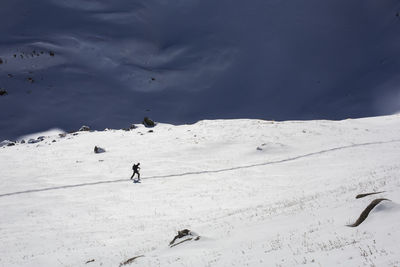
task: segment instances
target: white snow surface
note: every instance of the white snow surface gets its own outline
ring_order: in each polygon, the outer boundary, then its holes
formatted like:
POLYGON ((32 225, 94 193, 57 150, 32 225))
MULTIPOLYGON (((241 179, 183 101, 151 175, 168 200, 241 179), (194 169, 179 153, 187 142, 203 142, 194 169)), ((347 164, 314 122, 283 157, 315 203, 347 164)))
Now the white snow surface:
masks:
POLYGON ((151 130, 142 126, 131 131, 113 130, 69 134, 65 137, 51 136, 36 144, 18 143, 13 147, 0 147, 0 266, 117 266, 135 256, 143 256, 131 261, 127 266, 399 266, 400 214, 400 115, 338 121, 292 121, 282 122, 255 120, 213 120, 178 126, 159 124, 151 130), (200 240, 187 242, 170 248, 169 243, 178 231, 187 228, 201 236, 200 240), (360 226, 353 228, 345 226, 356 221, 362 211, 374 198, 386 198, 391 200, 381 202, 360 226), (141 163, 142 184, 130 182, 131 166, 137 162, 141 163), (356 194, 385 191, 380 194, 355 199, 356 194), (95 145, 106 148, 106 153, 96 154, 92 151, 95 145))

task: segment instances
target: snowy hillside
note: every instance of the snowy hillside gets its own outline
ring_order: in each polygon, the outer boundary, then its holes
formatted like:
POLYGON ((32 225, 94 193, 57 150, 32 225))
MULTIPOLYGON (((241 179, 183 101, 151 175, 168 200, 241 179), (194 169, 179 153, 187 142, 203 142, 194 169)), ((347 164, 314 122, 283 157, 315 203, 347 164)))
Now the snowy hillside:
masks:
POLYGON ((0 11, 0 93, 0 140, 13 139, 26 134, 58 128, 68 131, 75 130, 85 123, 98 131, 108 127, 121 129, 148 116, 162 122, 176 124, 191 123, 205 119, 247 118, 276 120, 311 119, 340 119, 392 114, 400 110, 399 72, 400 68, 399 30, 400 26, 400 0, 324 0, 290 1, 268 0, 243 1, 219 0, 112 0, 2 0, 0 11))
POLYGON ((32 144, 24 143, 0 148, 0 266, 254 266, 399 266, 400 214, 400 115, 340 121, 296 121, 280 122, 256 120, 228 120, 202 121, 192 125, 174 126, 160 123, 154 128, 139 127, 130 131, 115 130, 46 136, 42 141, 32 144), (366 207, 375 199, 388 198, 372 209, 365 221, 356 227, 345 226, 355 222, 366 207), (141 162, 142 184, 129 181, 133 162, 141 162), (186 229, 193 231, 192 240, 170 244, 177 232, 186 229), (385 192, 356 199, 357 194, 385 191, 385 192), (104 148, 107 152, 99 154, 92 152, 95 145, 104 148))

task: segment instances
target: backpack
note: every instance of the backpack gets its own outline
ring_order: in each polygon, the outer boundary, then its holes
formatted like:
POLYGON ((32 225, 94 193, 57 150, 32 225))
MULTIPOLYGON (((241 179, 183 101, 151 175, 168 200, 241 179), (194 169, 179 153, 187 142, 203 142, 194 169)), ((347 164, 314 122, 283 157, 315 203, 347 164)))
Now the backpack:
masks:
POLYGON ((132 166, 132 170, 137 171, 139 166, 139 164, 135 164, 132 166))

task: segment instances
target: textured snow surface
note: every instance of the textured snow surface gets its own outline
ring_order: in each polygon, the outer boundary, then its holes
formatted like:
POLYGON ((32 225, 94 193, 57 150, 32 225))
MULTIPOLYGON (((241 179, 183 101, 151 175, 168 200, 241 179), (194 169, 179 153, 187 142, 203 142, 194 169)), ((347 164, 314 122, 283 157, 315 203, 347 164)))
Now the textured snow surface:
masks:
POLYGON ((0 147, 0 266, 116 266, 132 257, 145 255, 132 261, 129 266, 300 266, 399 266, 400 214, 400 115, 340 121, 294 121, 280 122, 256 120, 228 120, 202 121, 192 125, 174 126, 160 123, 151 132, 142 126, 129 132, 118 130, 69 134, 63 138, 57 135, 45 137, 40 143, 0 147), (201 237, 198 241, 185 242, 172 248, 168 246, 176 232, 186 228, 192 230, 201 237), (380 203, 358 228, 344 226, 353 223, 372 200, 381 197, 391 199, 380 203), (133 162, 141 162, 142 184, 135 184, 129 181, 133 162), (385 191, 381 194, 355 199, 356 194, 385 191), (106 148, 106 153, 96 154, 92 151, 95 145, 106 148))

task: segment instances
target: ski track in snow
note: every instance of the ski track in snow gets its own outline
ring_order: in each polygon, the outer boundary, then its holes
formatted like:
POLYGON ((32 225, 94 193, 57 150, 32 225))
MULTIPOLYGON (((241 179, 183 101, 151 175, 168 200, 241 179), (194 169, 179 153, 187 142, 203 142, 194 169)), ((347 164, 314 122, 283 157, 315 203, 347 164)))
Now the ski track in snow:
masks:
POLYGON ((21 144, 0 149, 0 211, 0 266, 36 267, 47 266, 115 266, 139 255, 145 255, 132 261, 130 266, 197 266, 201 267, 240 266, 400 266, 398 249, 400 209, 399 115, 392 116, 340 121, 274 122, 249 120, 203 121, 193 125, 176 126, 160 124, 148 135, 145 126, 129 132, 119 130, 84 132, 64 137, 50 136, 37 145, 21 144), (371 211, 367 219, 357 228, 345 227, 355 221, 374 196, 354 199, 359 193, 386 191, 378 197, 390 199, 390 203, 383 202, 371 211), (199 234, 201 240, 186 242, 171 249, 168 245, 176 231, 188 229, 199 234), (143 184, 136 186, 129 180, 132 162, 142 162, 143 184), (105 146, 107 152, 102 154, 92 153, 95 145, 105 146))
MULTIPOLYGON (((192 172, 188 172, 176 174, 153 176, 147 177, 143 177, 142 180, 168 178, 185 176, 190 175, 198 175, 205 174, 226 172, 235 170, 252 168, 256 167, 283 163, 293 161, 318 155, 331 152, 365 146, 384 144, 400 142, 400 140, 392 140, 390 141, 383 141, 355 144, 333 148, 310 153, 288 158, 280 160, 272 161, 268 162, 236 167, 220 169, 221 170, 211 170, 192 172)), ((15 192, 9 193, 0 194, 0 197, 4 197, 16 195, 48 191, 55 190, 66 189, 78 187, 90 186, 104 184, 114 183, 127 182, 127 179, 118 179, 116 180, 112 180, 78 184, 58 186, 45 188, 33 189, 15 192)))

